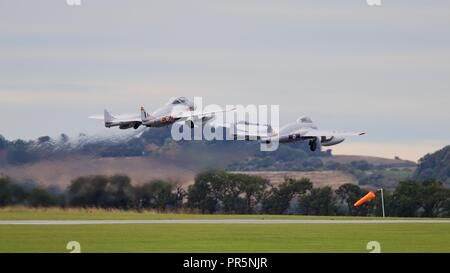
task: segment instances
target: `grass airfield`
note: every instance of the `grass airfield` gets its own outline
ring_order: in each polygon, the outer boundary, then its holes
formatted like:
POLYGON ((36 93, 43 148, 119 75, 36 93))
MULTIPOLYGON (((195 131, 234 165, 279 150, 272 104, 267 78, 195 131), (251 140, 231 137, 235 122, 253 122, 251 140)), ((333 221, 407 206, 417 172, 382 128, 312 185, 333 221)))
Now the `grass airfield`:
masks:
MULTIPOLYGON (((381 252, 450 252, 450 223, 394 223, 370 224, 127 224, 113 225, 109 224, 89 225, 0 225, 0 252, 70 252, 65 247, 70 240, 80 242, 82 252, 231 252, 235 253, 256 252, 370 252, 366 248, 368 241, 378 241, 381 246, 381 252)), ((25 209, 0 209, 0 220, 150 220, 223 219, 381 219, 374 217, 333 217, 254 215, 203 215, 181 214, 161 214, 153 212, 132 212, 99 210, 25 209)))

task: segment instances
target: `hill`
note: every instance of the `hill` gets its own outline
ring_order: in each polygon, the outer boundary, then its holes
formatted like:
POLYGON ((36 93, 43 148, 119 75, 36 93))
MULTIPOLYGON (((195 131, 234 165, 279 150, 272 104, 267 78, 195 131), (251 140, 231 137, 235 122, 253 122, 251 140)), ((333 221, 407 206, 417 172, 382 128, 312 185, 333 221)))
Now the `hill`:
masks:
POLYGON ((420 159, 416 170, 414 174, 414 177, 419 180, 423 180, 434 179, 438 180, 444 183, 448 186, 450 186, 450 145, 440 150, 433 153, 425 155, 424 157, 420 159))
POLYGON ((267 179, 273 184, 279 184, 283 182, 287 177, 295 179, 307 178, 310 179, 314 186, 315 187, 320 187, 329 186, 335 189, 344 184, 348 183, 359 184, 356 178, 349 174, 341 171, 322 171, 300 172, 289 171, 285 172, 273 172, 255 171, 253 172, 233 172, 236 173, 241 173, 249 175, 259 176, 267 179))
POLYGON ((72 138, 63 134, 56 138, 44 136, 34 140, 7 140, 0 136, 0 171, 18 180, 35 182, 47 185, 65 185, 76 176, 98 174, 110 175, 114 173, 122 173, 130 176, 135 184, 155 179, 162 179, 186 183, 193 180, 194 174, 203 169, 221 169, 236 172, 289 172, 295 176, 302 175, 308 176, 314 173, 314 179, 330 185, 337 185, 344 181, 377 187, 394 188, 400 180, 410 178, 417 165, 413 162, 404 160, 352 155, 332 155, 332 150, 310 152, 306 142, 293 143, 280 145, 278 150, 271 152, 261 152, 259 143, 243 141, 175 141, 170 138, 170 128, 143 130, 114 133, 113 135, 95 136, 82 135, 72 138))
POLYGON ((391 168, 415 168, 417 164, 413 161, 398 159, 393 159, 385 158, 370 156, 346 155, 334 155, 331 157, 324 158, 321 160, 325 163, 332 161, 332 162, 336 162, 342 164, 350 164, 355 161, 365 161, 372 165, 379 166, 383 166, 391 168))
POLYGON ((125 174, 131 178, 133 182, 139 184, 153 180, 160 179, 171 181, 181 184, 193 181, 194 177, 195 171, 175 165, 176 164, 147 157, 128 157, 106 158, 94 158, 86 157, 78 157, 61 160, 45 160, 30 164, 15 166, 6 166, 0 167, 0 172, 20 181, 32 181, 45 186, 58 186, 65 187, 74 179, 80 176, 125 174))

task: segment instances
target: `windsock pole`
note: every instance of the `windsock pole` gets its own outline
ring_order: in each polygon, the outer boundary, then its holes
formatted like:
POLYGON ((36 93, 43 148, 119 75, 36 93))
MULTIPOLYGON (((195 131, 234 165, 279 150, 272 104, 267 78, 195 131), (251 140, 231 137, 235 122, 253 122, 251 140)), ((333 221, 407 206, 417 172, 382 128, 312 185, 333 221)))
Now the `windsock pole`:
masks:
POLYGON ((382 215, 384 219, 385 217, 385 210, 384 201, 384 197, 383 188, 380 188, 379 190, 381 193, 382 209, 382 215))

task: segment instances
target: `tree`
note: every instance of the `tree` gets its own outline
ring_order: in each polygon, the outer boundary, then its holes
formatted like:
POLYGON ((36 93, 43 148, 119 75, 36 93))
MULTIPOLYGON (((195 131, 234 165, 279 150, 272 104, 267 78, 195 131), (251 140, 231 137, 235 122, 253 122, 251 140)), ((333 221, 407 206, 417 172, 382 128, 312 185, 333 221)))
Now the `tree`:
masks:
POLYGON ((33 153, 29 151, 29 146, 30 144, 20 139, 13 142, 8 145, 7 159, 7 163, 20 165, 21 164, 29 163, 35 161, 37 158, 36 154, 33 153))
POLYGON ((165 210, 170 207, 177 207, 177 194, 173 192, 173 184, 167 182, 162 180, 156 180, 145 184, 141 186, 136 188, 136 201, 139 202, 139 208, 149 208, 161 210, 165 210))
POLYGON ((312 184, 310 180, 306 178, 304 178, 297 180, 290 178, 286 178, 284 182, 277 187, 273 187, 271 191, 266 198, 263 203, 263 209, 266 213, 277 214, 282 214, 286 212, 290 205, 291 200, 295 197, 303 195, 308 191, 312 190, 312 184))
POLYGON ((358 215, 358 213, 361 209, 360 208, 358 212, 358 208, 355 209, 354 204, 357 201, 363 196, 363 192, 359 186, 354 184, 348 183, 341 185, 335 192, 337 196, 340 203, 348 205, 347 206, 349 216, 350 215, 358 215))
POLYGON ((450 191, 444 187, 442 183, 434 180, 428 180, 423 182, 422 183, 421 192, 420 205, 423 210, 422 217, 435 217, 439 216, 444 213, 446 203, 450 198, 450 191))
POLYGON ((104 176, 91 176, 89 177, 79 177, 71 182, 68 188, 68 193, 69 205, 73 206, 90 207, 101 207, 103 202, 103 198, 104 190, 108 182, 108 178, 104 176))
POLYGON ((23 203, 27 196, 25 189, 20 185, 11 180, 9 177, 0 175, 0 206, 14 205, 23 203))
POLYGON ((367 171, 374 168, 374 166, 368 162, 364 160, 360 160, 356 161, 352 161, 350 164, 352 167, 361 171, 367 171))
POLYGON ((423 182, 419 182, 411 180, 400 182, 393 194, 392 199, 392 207, 396 216, 407 217, 435 217, 448 215, 448 209, 447 205, 450 201, 450 190, 445 188, 441 182, 434 180, 428 180, 423 182))
POLYGON ((317 170, 323 167, 323 163, 321 159, 315 157, 311 157, 305 160, 304 160, 302 164, 305 169, 305 170, 312 171, 317 170))
POLYGON ((338 162, 334 161, 328 161, 324 164, 324 168, 328 170, 339 170, 343 168, 342 164, 338 162))
POLYGON ((196 176, 194 185, 189 188, 188 201, 188 205, 194 208, 198 208, 204 211, 214 212, 220 209, 224 212, 230 213, 243 212, 245 209, 245 203, 244 199, 240 197, 241 193, 239 176, 237 175, 229 174, 223 171, 213 171, 215 170, 201 173, 196 176))
POLYGON ((302 212, 307 215, 336 215, 336 199, 334 195, 331 187, 327 186, 322 188, 314 188, 307 194, 301 197, 299 201, 300 207, 302 212))
POLYGON ((413 178, 419 180, 419 181, 434 180, 442 181, 445 184, 450 184, 450 145, 434 153, 425 155, 424 157, 420 159, 413 178))
POLYGON ((105 189, 105 201, 104 205, 107 207, 112 207, 117 208, 128 209, 132 207, 134 202, 134 190, 131 185, 131 181, 129 177, 124 175, 115 175, 110 177, 105 189))
POLYGON ((39 187, 35 187, 37 188, 32 189, 27 199, 29 204, 30 205, 34 207, 47 207, 54 206, 58 204, 58 199, 54 196, 49 193, 46 189, 39 187))
POLYGON ((128 176, 116 175, 111 177, 101 176, 96 176, 80 177, 71 182, 68 188, 68 193, 69 204, 73 206, 91 207, 114 208, 129 209, 133 203, 134 192, 129 179, 128 176))
POLYGON ((0 135, 0 150, 5 149, 6 149, 7 145, 8 145, 8 141, 2 136, 4 135, 0 135))
POLYGON ((403 181, 399 183, 393 194, 392 199, 392 208, 396 216, 405 217, 413 217, 418 216, 418 210, 421 205, 421 187, 420 183, 410 180, 406 180, 408 181, 403 181))
POLYGON ((188 194, 188 207, 193 208, 201 209, 202 212, 208 211, 212 213, 220 210, 227 213, 251 213, 255 211, 256 207, 261 201, 269 184, 269 181, 260 177, 239 174, 227 173, 223 171, 207 171, 197 175, 195 179, 195 183, 189 187, 188 194))
POLYGON ((256 206, 262 201, 265 196, 266 191, 269 185, 270 184, 268 180, 257 176, 253 176, 242 174, 234 174, 233 176, 238 182, 239 192, 244 194, 245 204, 245 213, 251 213, 255 212, 256 206))
POLYGON ((241 193, 239 175, 229 174, 223 171, 217 171, 211 175, 210 178, 211 191, 213 195, 218 201, 218 203, 221 208, 223 212, 230 213, 243 213, 245 210, 245 203, 244 198, 240 197, 241 193))
POLYGON ((200 209, 202 213, 208 212, 213 214, 217 209, 218 199, 212 191, 211 184, 211 179, 213 179, 214 181, 215 173, 210 171, 210 172, 201 173, 196 176, 194 184, 189 186, 188 191, 188 200, 187 205, 189 208, 193 208, 200 209))
POLYGON ((52 139, 48 136, 42 136, 38 138, 38 143, 41 144, 48 142, 52 141, 50 140, 52 139))

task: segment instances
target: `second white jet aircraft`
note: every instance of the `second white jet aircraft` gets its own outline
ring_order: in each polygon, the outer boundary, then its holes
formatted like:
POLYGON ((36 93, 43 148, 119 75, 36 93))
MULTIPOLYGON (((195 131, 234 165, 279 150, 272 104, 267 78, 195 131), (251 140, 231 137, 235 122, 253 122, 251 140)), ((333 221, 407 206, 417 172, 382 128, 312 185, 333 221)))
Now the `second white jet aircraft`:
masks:
POLYGON ((354 136, 360 136, 366 134, 363 132, 343 132, 319 130, 318 128, 308 116, 301 116, 294 122, 286 125, 280 128, 279 132, 275 132, 270 125, 250 124, 252 123, 244 122, 234 124, 234 131, 233 135, 235 139, 258 140, 264 143, 269 144, 276 141, 280 143, 287 143, 299 141, 309 141, 309 146, 311 151, 315 151, 322 146, 329 146, 336 145, 344 141, 345 137, 354 136))

